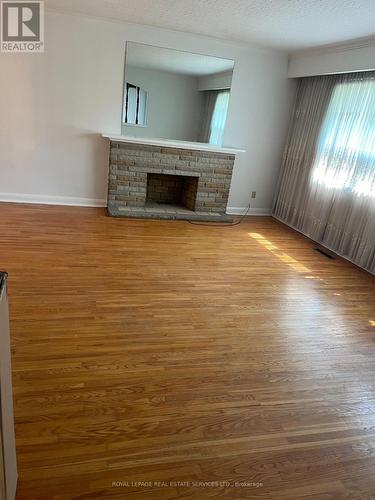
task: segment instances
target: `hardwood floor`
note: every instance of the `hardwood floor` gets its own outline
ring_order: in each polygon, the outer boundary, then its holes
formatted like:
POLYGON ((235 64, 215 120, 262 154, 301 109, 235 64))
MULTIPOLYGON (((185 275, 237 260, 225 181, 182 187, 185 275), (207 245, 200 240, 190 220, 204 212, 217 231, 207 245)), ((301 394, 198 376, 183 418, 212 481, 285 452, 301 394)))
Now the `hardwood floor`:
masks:
POLYGON ((233 228, 194 226, 184 222, 109 219, 103 209, 0 204, 0 267, 9 272, 9 292, 12 335, 16 429, 20 478, 17 500, 52 499, 228 499, 375 499, 375 278, 340 259, 330 260, 314 250, 314 244, 271 218, 250 218, 233 228), (232 484, 202 484, 198 481, 227 481, 232 484))

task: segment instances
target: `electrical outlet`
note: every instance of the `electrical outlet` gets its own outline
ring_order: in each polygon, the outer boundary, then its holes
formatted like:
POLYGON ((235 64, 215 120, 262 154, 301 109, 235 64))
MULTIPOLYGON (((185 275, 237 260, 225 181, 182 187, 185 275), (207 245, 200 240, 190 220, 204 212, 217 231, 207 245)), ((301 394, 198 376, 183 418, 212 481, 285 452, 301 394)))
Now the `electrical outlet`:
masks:
POLYGON ((254 199, 255 199, 257 194, 256 191, 253 191, 251 196, 253 200, 254 199))

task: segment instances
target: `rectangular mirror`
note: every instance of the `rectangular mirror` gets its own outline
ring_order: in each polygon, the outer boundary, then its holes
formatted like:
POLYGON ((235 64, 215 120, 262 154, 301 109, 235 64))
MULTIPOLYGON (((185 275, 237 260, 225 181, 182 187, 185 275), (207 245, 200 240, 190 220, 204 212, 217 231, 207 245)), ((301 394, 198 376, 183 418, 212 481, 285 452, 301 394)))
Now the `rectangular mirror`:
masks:
POLYGON ((233 60, 224 59, 143 44, 128 42, 126 46, 126 58, 123 99, 122 130, 123 135, 147 138, 158 138, 207 143, 222 146, 230 96, 234 64, 233 60))

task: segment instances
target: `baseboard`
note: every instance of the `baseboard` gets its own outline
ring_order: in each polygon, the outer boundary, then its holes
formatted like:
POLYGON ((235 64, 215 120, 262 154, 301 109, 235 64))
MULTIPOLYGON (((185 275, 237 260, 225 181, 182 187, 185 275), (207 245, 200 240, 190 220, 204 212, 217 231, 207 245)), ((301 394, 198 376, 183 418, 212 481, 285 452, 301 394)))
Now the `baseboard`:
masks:
POLYGON ((0 193, 0 202, 26 203, 35 204, 58 205, 76 206, 97 207, 106 207, 107 203, 105 199, 80 198, 72 197, 55 196, 43 195, 23 194, 15 193, 0 193))
POLYGON ((247 207, 227 207, 226 213, 229 215, 244 215, 246 214, 252 216, 271 216, 272 212, 272 209, 254 208, 247 209, 249 208, 247 207))
MULTIPOLYGON (((80 206, 95 207, 106 207, 108 202, 104 199, 81 198, 44 195, 23 194, 15 193, 0 193, 0 202, 24 203, 54 205, 80 206)), ((272 209, 255 208, 239 207, 228 207, 226 213, 229 215, 245 215, 245 214, 253 216, 270 216, 272 212, 272 209)))

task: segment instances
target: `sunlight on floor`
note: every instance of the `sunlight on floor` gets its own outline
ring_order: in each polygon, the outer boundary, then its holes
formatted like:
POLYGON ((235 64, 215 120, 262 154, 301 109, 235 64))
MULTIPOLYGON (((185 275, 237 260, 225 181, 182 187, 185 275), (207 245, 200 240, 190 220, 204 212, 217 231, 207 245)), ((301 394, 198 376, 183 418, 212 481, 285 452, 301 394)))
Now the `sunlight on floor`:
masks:
MULTIPOLYGON (((254 239, 269 251, 281 261, 286 264, 294 270, 300 273, 306 274, 303 278, 310 280, 322 281, 326 283, 324 279, 323 279, 318 276, 313 275, 311 270, 289 255, 279 250, 279 248, 271 242, 258 233, 248 233, 250 237, 254 239)), ((369 320, 368 322, 370 325, 375 327, 375 320, 369 320)), ((335 292, 332 294, 337 297, 341 297, 343 294, 335 292)))
MULTIPOLYGON (((262 245, 280 260, 296 271, 300 273, 311 273, 312 271, 308 268, 292 257, 287 254, 283 252, 278 252, 278 247, 274 245, 270 241, 266 239, 261 235, 257 233, 249 233, 249 235, 262 245)), ((310 276, 304 276, 308 279, 318 279, 313 276, 309 275, 310 276)))

